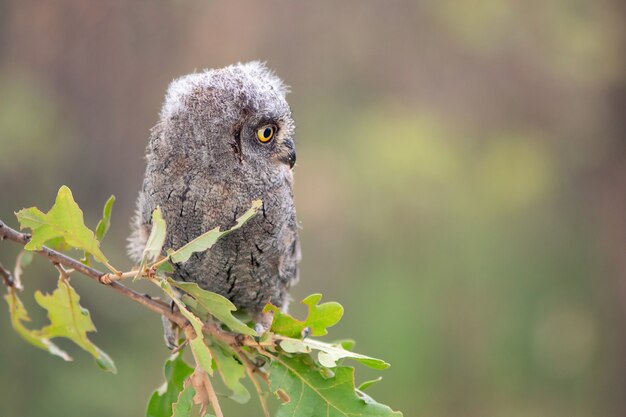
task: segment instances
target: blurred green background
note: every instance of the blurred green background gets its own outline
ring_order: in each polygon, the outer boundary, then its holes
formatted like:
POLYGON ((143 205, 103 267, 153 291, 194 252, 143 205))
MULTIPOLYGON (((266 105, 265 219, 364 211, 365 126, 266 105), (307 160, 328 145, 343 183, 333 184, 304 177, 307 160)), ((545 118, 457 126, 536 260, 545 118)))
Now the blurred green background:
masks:
MULTIPOLYGON (((346 317, 330 336, 356 338, 358 351, 387 359, 393 364, 370 394, 408 416, 442 416, 623 416, 626 412, 626 33, 626 4, 621 0, 488 0, 293 2, 275 0, 266 2, 71 0, 48 2, 0 0, 0 219, 16 227, 13 211, 33 205, 48 210, 60 185, 69 185, 93 228, 106 197, 116 194, 112 228, 102 247, 117 267, 131 267, 123 249, 144 169, 143 151, 169 81, 188 72, 254 59, 264 60, 293 88, 289 98, 297 124, 296 194, 303 250, 301 282, 292 292, 296 301, 315 291, 346 306, 346 317)), ((146 310, 79 276, 72 279, 99 330, 92 338, 116 360, 119 375, 101 373, 88 355, 66 344, 76 361, 68 364, 22 342, 10 328, 7 312, 0 311, 0 416, 140 416, 151 391, 162 382, 161 365, 168 353, 162 342, 160 319, 146 310)), ((41 260, 28 269, 24 280, 30 307, 33 288, 52 288, 57 275, 41 260)), ((227 416, 261 415, 254 399, 246 406, 226 405, 227 416)), ((0 261, 10 267, 17 252, 15 244, 0 241, 0 261)), ((356 378, 363 379, 375 375, 360 366, 356 378)), ((44 321, 33 305, 34 326, 44 321)))

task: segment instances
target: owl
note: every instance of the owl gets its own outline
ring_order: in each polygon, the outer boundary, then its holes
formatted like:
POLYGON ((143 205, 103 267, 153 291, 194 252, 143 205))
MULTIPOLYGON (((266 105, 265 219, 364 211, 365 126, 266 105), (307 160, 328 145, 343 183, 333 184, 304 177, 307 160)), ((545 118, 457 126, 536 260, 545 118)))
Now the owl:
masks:
POLYGON ((179 248, 208 230, 219 227, 223 230, 233 226, 236 218, 250 208, 253 200, 262 199, 262 207, 257 215, 241 228, 223 237, 208 251, 194 254, 188 261, 174 265, 173 279, 197 283, 201 288, 218 293, 232 301, 238 307, 257 317, 268 302, 286 309, 290 287, 298 281, 298 265, 301 257, 293 192, 293 169, 296 159, 294 140, 294 122, 285 97, 288 89, 276 75, 260 62, 249 62, 187 75, 174 80, 169 86, 160 114, 160 119, 152 130, 146 152, 147 165, 142 189, 139 195, 128 248, 131 259, 139 262, 151 229, 151 214, 159 205, 167 225, 165 248, 179 248))

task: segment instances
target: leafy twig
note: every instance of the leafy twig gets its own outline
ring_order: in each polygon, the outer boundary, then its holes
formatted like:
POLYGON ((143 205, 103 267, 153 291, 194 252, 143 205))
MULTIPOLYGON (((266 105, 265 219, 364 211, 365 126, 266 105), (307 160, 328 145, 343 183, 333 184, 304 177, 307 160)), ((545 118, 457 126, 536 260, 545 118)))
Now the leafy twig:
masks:
MULTIPOLYGON (((53 263, 59 264, 72 269, 99 283, 107 286, 126 297, 165 317, 184 329, 188 324, 188 320, 178 312, 172 311, 169 304, 158 300, 152 299, 133 290, 116 281, 108 283, 107 279, 102 277, 108 277, 112 275, 100 271, 64 254, 44 246, 39 250, 34 252, 46 257, 53 263)), ((212 336, 229 345, 259 346, 257 342, 248 337, 242 338, 235 334, 223 331, 216 323, 208 322, 203 325, 203 332, 212 336)), ((30 240, 30 235, 18 231, 8 226, 0 220, 0 240, 9 240, 25 246, 30 240)), ((261 346, 273 346, 273 341, 261 342, 261 346)), ((134 272, 125 272, 121 276, 133 276, 134 272)), ((1 274, 6 285, 10 281, 1 274)))
MULTIPOLYGON (((153 311, 166 317, 181 327, 184 327, 187 321, 183 316, 176 312, 172 312, 169 305, 161 301, 151 299, 117 282, 111 282, 108 286, 117 292, 143 305, 153 311)), ((106 284, 100 279, 106 274, 91 267, 87 266, 76 260, 66 255, 44 246, 36 252, 48 258, 52 263, 56 263, 73 269, 99 283, 106 284)), ((22 245, 26 245, 30 240, 30 235, 22 233, 8 226, 0 220, 0 239, 4 239, 13 241, 22 245)))

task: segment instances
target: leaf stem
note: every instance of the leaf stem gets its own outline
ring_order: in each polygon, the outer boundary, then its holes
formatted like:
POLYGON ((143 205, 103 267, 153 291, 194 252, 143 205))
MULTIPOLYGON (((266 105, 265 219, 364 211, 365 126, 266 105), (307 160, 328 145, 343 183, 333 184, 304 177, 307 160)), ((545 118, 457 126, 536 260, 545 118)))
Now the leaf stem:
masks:
POLYGON ((117 276, 121 275, 121 272, 111 265, 110 266, 109 262, 104 262, 104 264, 111 272, 117 276))
POLYGON ((148 268, 156 269, 159 266, 166 262, 170 259, 170 256, 168 255, 163 258, 149 265, 148 264, 148 268))
POLYGON ((209 401, 217 417, 224 417, 223 413, 220 406, 217 396, 213 387, 211 383, 208 374, 202 370, 202 378, 208 395, 209 401))

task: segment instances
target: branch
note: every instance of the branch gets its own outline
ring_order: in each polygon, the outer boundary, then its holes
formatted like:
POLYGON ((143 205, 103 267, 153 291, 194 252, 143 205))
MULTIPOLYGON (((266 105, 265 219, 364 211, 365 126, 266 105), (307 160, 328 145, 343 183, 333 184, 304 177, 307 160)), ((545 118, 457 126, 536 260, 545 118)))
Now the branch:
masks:
MULTIPOLYGON (((84 275, 99 283, 109 287, 128 298, 167 318, 181 327, 187 326, 187 321, 180 313, 172 312, 170 307, 167 303, 149 298, 117 282, 111 282, 109 285, 102 277, 109 275, 88 266, 64 254, 44 246, 42 249, 36 252, 43 256, 47 257, 53 264, 57 264, 65 266, 79 272, 84 275)), ((9 240, 25 246, 30 240, 30 235, 19 232, 11 228, 0 220, 0 240, 9 240)), ((4 272, 0 272, 6 285, 11 286, 12 281, 8 278, 12 275, 5 276, 4 272)))
MULTIPOLYGON (((183 330, 190 325, 187 319, 180 312, 172 311, 170 304, 161 301, 152 299, 133 290, 116 281, 111 279, 112 275, 88 266, 64 254, 44 246, 41 250, 35 252, 46 257, 55 265, 62 265, 80 273, 103 285, 111 288, 126 297, 165 317, 179 326, 183 330)), ((250 346, 254 347, 265 346, 273 346, 275 341, 268 341, 259 343, 248 337, 223 331, 215 322, 206 322, 203 327, 204 332, 231 346, 250 346)), ((0 240, 9 240, 25 246, 30 240, 30 235, 18 231, 8 226, 0 220, 0 240)), ((0 274, 8 287, 13 282, 11 272, 0 269, 0 274), (8 272, 6 276, 4 271, 8 272)), ((122 278, 136 274, 134 273, 119 274, 122 278)))

